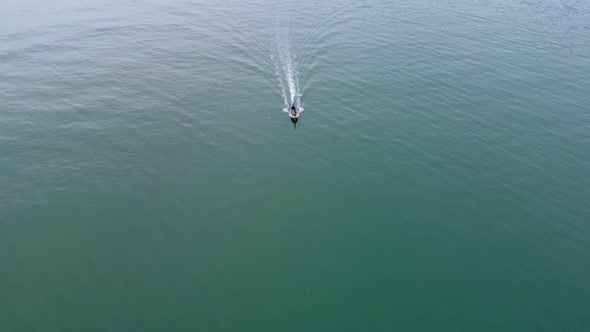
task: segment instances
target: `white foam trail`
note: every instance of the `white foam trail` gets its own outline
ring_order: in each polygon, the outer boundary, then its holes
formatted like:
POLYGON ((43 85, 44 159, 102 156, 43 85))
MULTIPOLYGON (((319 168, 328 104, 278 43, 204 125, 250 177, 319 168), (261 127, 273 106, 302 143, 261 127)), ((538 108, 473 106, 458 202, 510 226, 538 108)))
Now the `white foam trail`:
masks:
POLYGON ((272 55, 271 58, 275 63, 275 72, 278 78, 284 103, 284 111, 288 113, 291 103, 295 102, 298 106, 300 112, 303 111, 300 101, 302 95, 299 86, 298 73, 297 71, 295 57, 291 55, 290 48, 290 40, 287 28, 278 28, 275 32, 275 40, 278 59, 272 55))

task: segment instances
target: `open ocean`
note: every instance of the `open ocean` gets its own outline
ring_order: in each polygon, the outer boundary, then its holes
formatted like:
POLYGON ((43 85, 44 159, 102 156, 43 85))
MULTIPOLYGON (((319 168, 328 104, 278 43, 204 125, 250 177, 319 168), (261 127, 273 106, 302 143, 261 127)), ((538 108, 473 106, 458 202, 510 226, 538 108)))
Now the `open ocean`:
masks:
POLYGON ((0 5, 0 331, 478 331, 590 331, 590 0, 349 0, 253 1, 123 0, 4 0, 0 5), (302 109, 296 131, 285 110, 293 100, 302 109))

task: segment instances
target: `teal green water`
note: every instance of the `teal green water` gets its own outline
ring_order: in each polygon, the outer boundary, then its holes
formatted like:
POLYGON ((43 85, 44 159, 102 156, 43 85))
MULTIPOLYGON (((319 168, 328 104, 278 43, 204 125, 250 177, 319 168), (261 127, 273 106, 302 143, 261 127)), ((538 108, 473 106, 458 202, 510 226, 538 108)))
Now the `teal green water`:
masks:
POLYGON ((367 1, 317 0, 295 1, 188 1, 28 0, 1 4, 0 27, 0 331, 590 331, 590 3, 582 0, 367 1), (293 99, 303 108, 296 131, 284 110, 293 99))

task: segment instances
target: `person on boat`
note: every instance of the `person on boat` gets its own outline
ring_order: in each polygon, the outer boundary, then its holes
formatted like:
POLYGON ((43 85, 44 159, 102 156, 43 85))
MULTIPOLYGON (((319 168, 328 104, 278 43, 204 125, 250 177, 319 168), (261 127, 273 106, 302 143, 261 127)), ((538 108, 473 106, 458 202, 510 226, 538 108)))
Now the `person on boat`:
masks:
POLYGON ((296 128, 296 124, 298 120, 298 116, 299 116, 295 103, 292 103, 290 110, 290 119, 291 121, 294 125, 294 131, 296 128))

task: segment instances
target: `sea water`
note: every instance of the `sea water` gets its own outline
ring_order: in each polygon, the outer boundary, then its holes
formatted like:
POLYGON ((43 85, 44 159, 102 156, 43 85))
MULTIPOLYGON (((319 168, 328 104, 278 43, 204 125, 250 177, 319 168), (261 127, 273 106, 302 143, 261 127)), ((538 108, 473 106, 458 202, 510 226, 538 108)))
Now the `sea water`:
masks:
POLYGON ((590 3, 581 0, 365 1, 317 0, 291 1, 191 1, 28 0, 2 3, 0 16, 0 331, 588 331, 590 299, 590 149, 590 3), (295 132, 285 111, 293 101, 304 108, 295 132))

